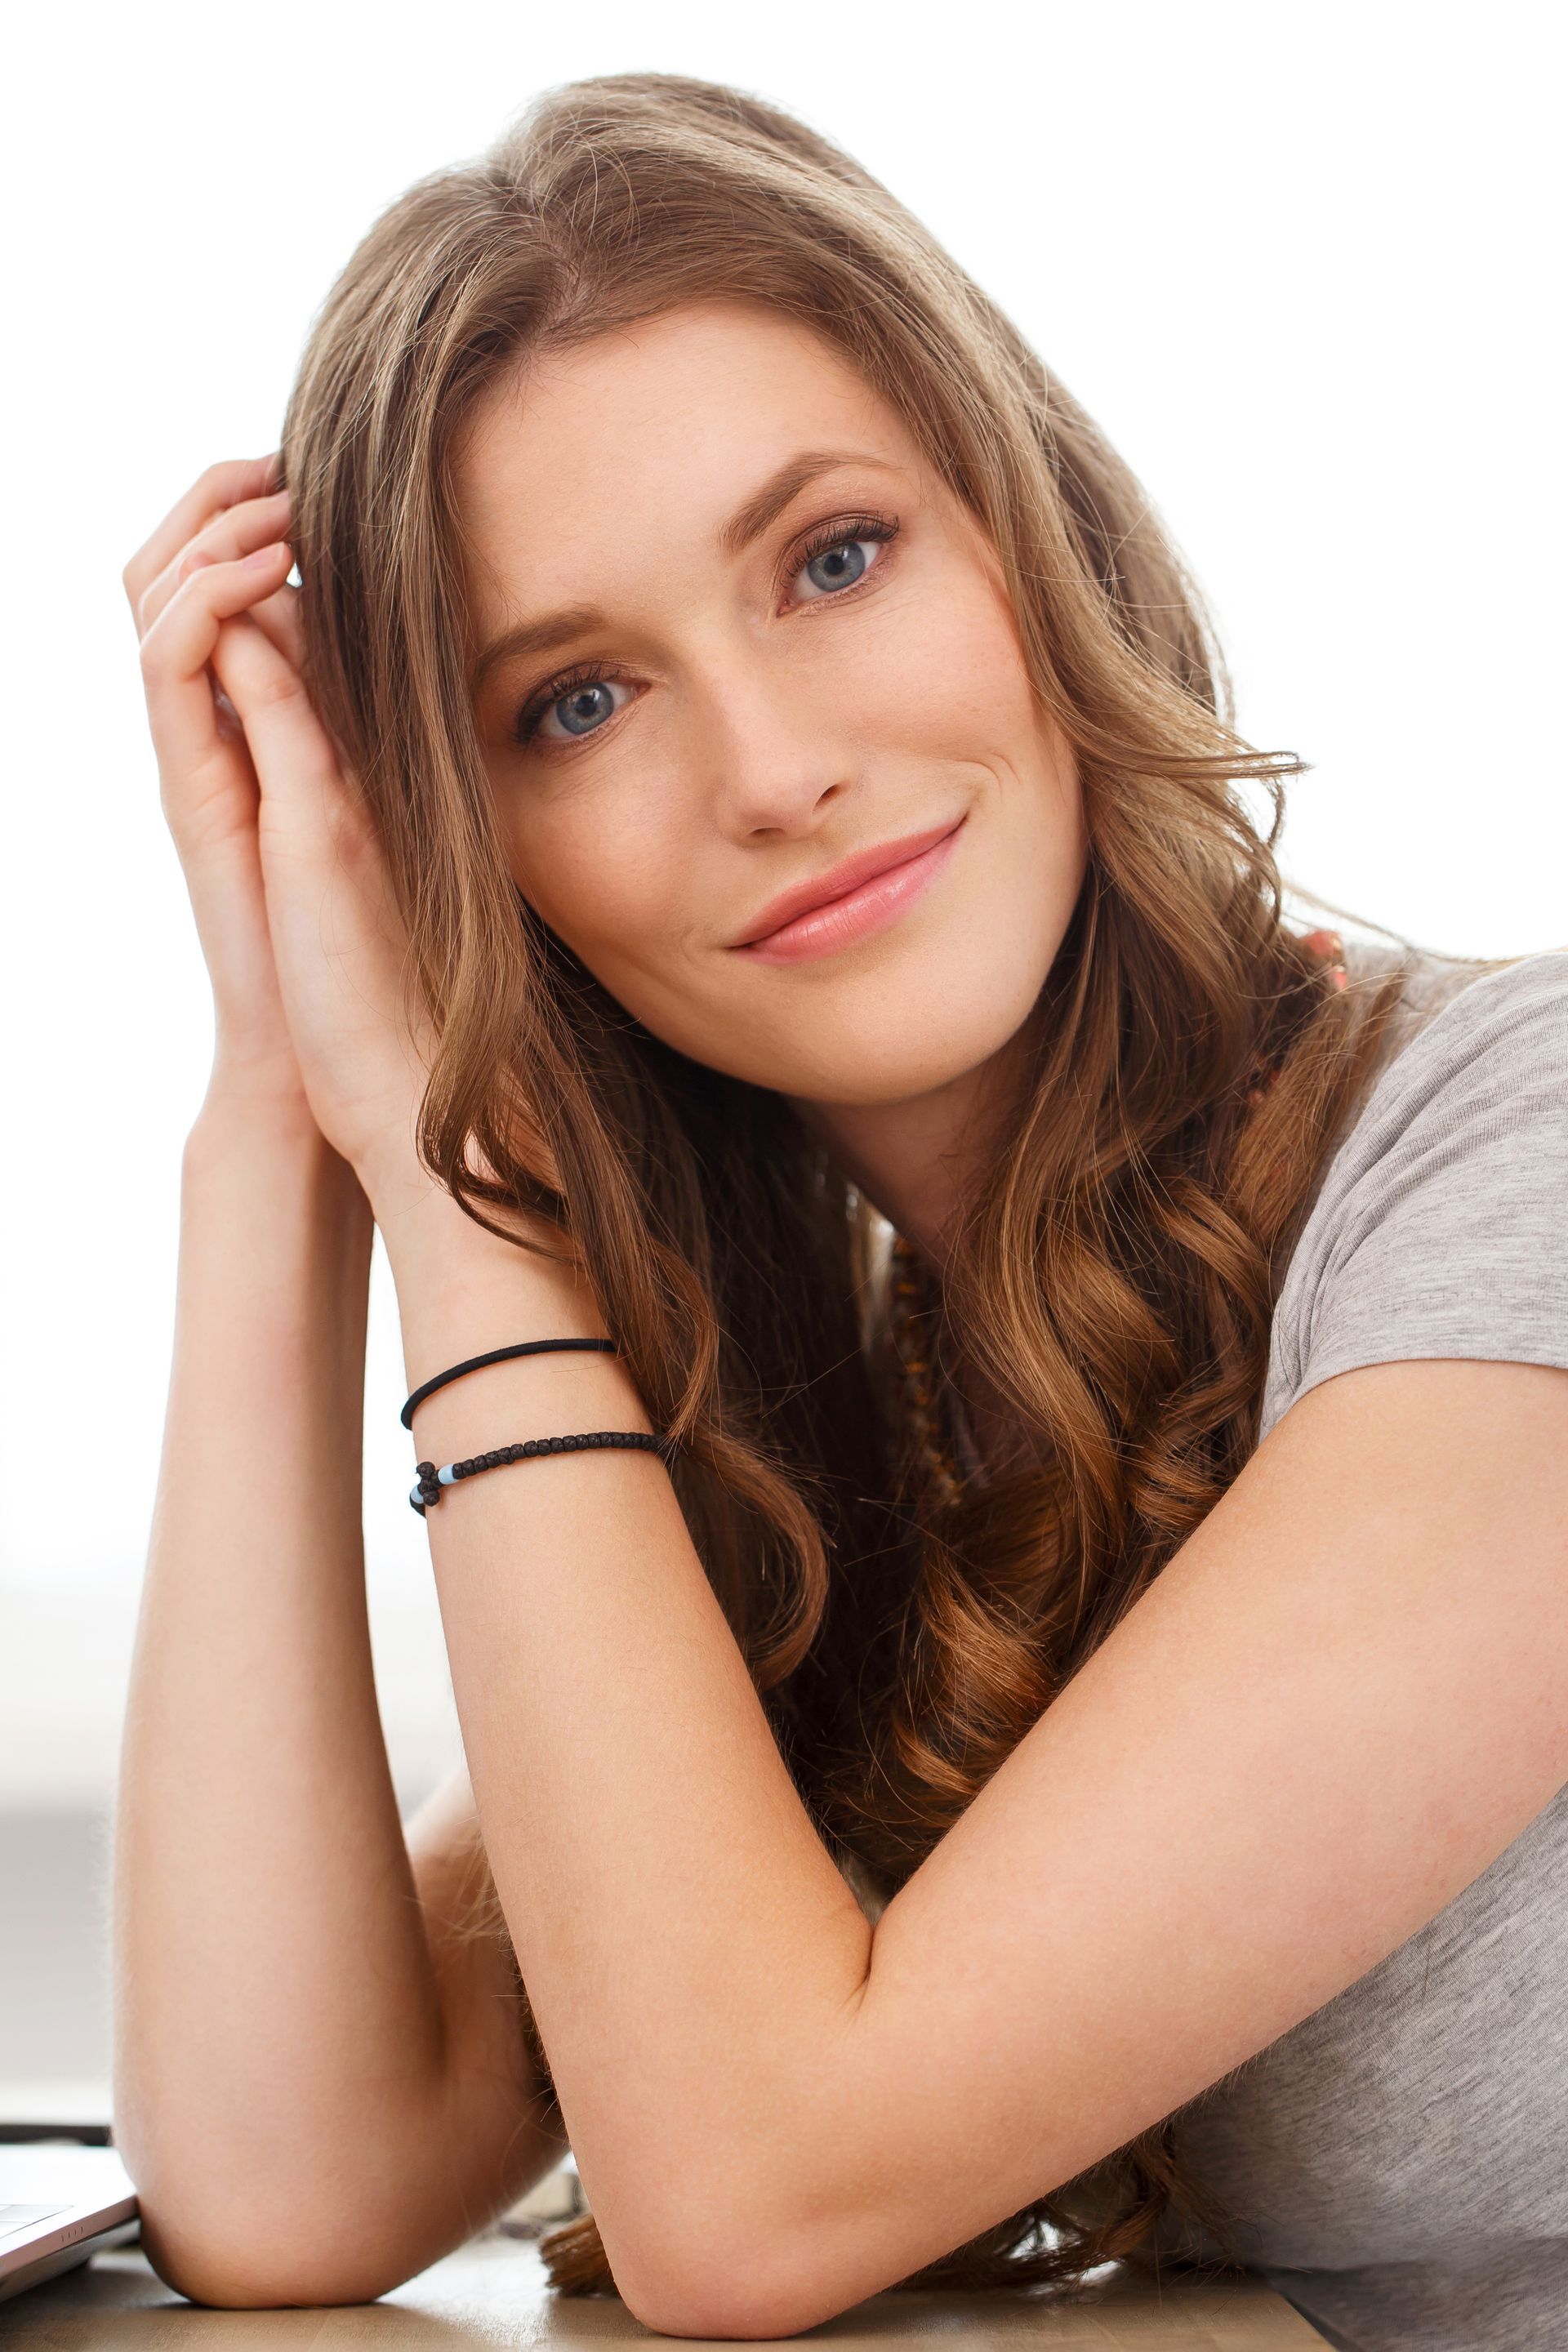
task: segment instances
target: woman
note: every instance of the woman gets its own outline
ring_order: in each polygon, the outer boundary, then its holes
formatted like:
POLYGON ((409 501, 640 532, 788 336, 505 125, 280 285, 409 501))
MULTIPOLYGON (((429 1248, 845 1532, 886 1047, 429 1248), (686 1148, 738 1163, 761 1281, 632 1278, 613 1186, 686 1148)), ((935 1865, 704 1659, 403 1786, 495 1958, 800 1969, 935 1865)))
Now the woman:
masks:
POLYGON ((1568 1310, 1563 1237, 1568 952, 1479 964, 1289 930, 1273 853, 1289 759, 1238 739, 1194 593, 1126 468, 992 304, 889 194, 827 142, 746 95, 676 77, 626 74, 553 91, 484 161, 418 184, 372 229, 316 320, 273 462, 208 471, 127 566, 164 796, 216 988, 216 1068, 185 1150, 176 1361, 127 1732, 117 1856, 118 2130, 161 2273, 198 2299, 251 2305, 371 2298, 460 2242, 573 2146, 593 2212, 549 2244, 563 2286, 616 2285, 637 2317, 670 2334, 789 2335, 899 2281, 1071 2281, 1109 2258, 1240 2261, 1265 2273, 1339 2345, 1537 2344, 1565 2288, 1561 1896, 1550 1893, 1568 1773, 1568 1310), (372 1225, 396 1278, 416 1461, 468 1767, 401 1831, 374 1702, 360 1544, 360 1392, 372 1225), (594 1433, 594 1460, 520 1458, 523 1441, 594 1433), (1263 839, 1237 786, 1273 799, 1263 839))

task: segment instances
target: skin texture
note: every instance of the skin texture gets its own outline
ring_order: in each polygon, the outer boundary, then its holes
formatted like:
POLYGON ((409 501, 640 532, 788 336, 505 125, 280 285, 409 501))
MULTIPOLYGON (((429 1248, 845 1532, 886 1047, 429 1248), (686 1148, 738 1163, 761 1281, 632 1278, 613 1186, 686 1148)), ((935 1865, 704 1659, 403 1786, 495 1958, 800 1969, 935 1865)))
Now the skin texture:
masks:
MULTIPOLYGON (((369 1219, 380 1225, 396 1286, 408 1381, 513 1339, 597 1328, 574 1276, 496 1242, 430 1186, 411 1150, 422 1041, 400 1027, 397 933, 376 856, 299 682, 283 520, 258 466, 205 475, 127 567, 163 794, 215 984, 218 1062, 186 1152, 174 1378, 131 1701, 117 1852, 117 2127, 155 2262, 174 2284, 215 2302, 335 2302, 383 2292, 500 2207, 552 2152, 494 1976, 465 1969, 452 1924, 466 1843, 480 1832, 586 2188, 626 2304, 651 2328, 720 2337, 787 2335, 832 2316, 1066 2181, 1268 2044, 1375 1964, 1475 1879, 1568 1777, 1568 1371, 1447 1360, 1371 1365, 1321 1383, 1284 1415, 1215 1508, 876 1922, 868 1923, 803 1811, 658 1460, 633 1452, 564 1456, 476 1478, 430 1513, 427 1534, 471 1783, 430 1808, 404 1845, 374 1706, 359 1544, 357 1415, 369 1219)), ((847 484, 845 504, 899 512, 910 562, 839 612, 781 613, 766 585, 798 536, 793 513, 749 566, 712 556, 717 522, 795 448, 893 427, 828 362, 774 336, 739 341, 700 436, 689 407, 722 373, 708 313, 575 357, 471 453, 477 636, 573 593, 612 610, 602 653, 647 688, 593 751, 551 766, 491 759, 520 877, 634 1012, 728 1066, 765 1049, 773 1076, 849 1140, 909 1231, 941 1234, 965 1117, 990 1088, 1072 901, 1079 837, 1067 769, 1026 721, 984 565, 921 480, 847 484), (752 971, 729 997, 721 944, 786 881, 967 803, 974 835, 901 926, 814 969, 752 971), (546 541, 525 530, 527 482, 552 501, 546 541)), ((615 1358, 515 1360, 437 1391, 415 1416, 417 1451, 441 1463, 532 1432, 649 1425, 615 1358)))

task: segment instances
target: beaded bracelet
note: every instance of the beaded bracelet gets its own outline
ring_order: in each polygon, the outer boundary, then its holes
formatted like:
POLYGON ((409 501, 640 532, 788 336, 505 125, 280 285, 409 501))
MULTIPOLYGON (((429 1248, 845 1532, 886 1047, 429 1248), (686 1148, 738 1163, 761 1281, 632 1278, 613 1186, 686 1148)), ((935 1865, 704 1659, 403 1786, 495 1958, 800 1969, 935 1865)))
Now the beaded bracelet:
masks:
POLYGON ((442 1487, 493 1468, 544 1455, 600 1448, 622 1448, 658 1452, 668 1458, 675 1444, 654 1433, 604 1431, 536 1439, 510 1444, 438 1468, 430 1461, 416 1464, 417 1483, 409 1495, 410 1505, 422 1516, 439 1499, 442 1487))

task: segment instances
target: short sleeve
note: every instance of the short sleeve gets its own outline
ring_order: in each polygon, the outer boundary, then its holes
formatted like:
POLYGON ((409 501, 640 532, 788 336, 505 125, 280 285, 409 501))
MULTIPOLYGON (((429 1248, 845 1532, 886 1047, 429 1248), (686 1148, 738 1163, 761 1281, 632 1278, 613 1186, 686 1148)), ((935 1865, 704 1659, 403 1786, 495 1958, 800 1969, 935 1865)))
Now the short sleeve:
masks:
POLYGON ((1568 1366, 1568 949, 1529 956, 1463 986, 1387 1064, 1327 1172, 1290 1261, 1277 1306, 1260 1436, 1297 1396, 1339 1372, 1379 1361, 1446 1356, 1568 1366))

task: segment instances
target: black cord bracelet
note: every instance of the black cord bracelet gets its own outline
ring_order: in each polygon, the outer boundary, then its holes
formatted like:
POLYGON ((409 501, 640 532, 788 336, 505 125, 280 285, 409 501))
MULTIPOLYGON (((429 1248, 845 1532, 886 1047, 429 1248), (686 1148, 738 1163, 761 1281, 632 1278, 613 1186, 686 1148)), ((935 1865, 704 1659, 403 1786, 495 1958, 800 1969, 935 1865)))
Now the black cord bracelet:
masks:
POLYGON ((470 1371, 506 1360, 535 1353, 581 1349, 615 1352, 616 1343, 613 1339, 587 1338, 544 1339, 506 1346, 456 1364, 417 1387, 405 1402, 399 1415, 403 1427, 411 1431, 413 1412, 421 1402, 444 1385, 470 1371))
POLYGON ((668 1460, 675 1449, 674 1442, 653 1433, 603 1431, 535 1439, 504 1446, 438 1469, 433 1462, 420 1462, 416 1466, 417 1482, 408 1496, 412 1507, 422 1516, 440 1498, 442 1488, 489 1469, 544 1455, 603 1448, 620 1448, 659 1452, 668 1460))

